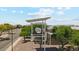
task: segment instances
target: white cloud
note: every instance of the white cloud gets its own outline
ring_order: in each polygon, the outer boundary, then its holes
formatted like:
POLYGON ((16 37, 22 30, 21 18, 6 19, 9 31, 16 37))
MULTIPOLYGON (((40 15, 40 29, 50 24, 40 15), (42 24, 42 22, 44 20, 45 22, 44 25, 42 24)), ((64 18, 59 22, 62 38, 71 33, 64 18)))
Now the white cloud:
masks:
POLYGON ((65 14, 65 10, 70 10, 72 8, 70 7, 58 7, 58 10, 60 11, 56 12, 60 15, 64 15, 65 14))
POLYGON ((12 10, 12 13, 16 13, 16 10, 12 10))
POLYGON ((48 16, 52 16, 52 15, 54 12, 55 11, 51 8, 40 8, 39 11, 33 13, 29 13, 27 14, 35 17, 41 17, 48 16))
POLYGON ((65 7, 65 10, 70 10, 72 8, 70 7, 65 7))
POLYGON ((0 10, 3 11, 7 11, 7 9, 5 8, 1 8, 0 10))
POLYGON ((63 21, 65 19, 55 19, 58 21, 63 21))
POLYGON ((72 8, 70 7, 57 7, 58 10, 62 11, 66 10, 70 10, 72 8))
POLYGON ((64 15, 64 11, 58 11, 59 16, 60 15, 64 15))
POLYGON ((47 22, 48 24, 55 25, 79 25, 79 21, 72 20, 71 18, 56 18, 58 19, 53 19, 49 21, 48 19, 49 22, 47 22))
POLYGON ((28 15, 33 16, 39 15, 39 12, 34 12, 36 13, 28 13, 28 15))
POLYGON ((22 14, 25 12, 22 10, 19 12, 22 14))
POLYGON ((55 21, 59 22, 60 20, 60 22, 65 21, 72 21, 72 19, 70 18, 55 18, 55 21))
POLYGON ((58 10, 63 10, 65 8, 61 7, 57 7, 58 10))
POLYGON ((42 10, 41 8, 39 12, 41 16, 41 13, 43 15, 47 15, 51 16, 54 12, 54 10, 50 8, 42 8, 42 10))

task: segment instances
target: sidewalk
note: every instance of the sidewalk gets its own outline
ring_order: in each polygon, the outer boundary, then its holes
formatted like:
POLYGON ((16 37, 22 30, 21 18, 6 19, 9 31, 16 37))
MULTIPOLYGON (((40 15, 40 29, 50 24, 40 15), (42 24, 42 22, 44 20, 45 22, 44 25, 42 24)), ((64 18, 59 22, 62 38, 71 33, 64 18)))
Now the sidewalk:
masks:
MULTIPOLYGON (((23 42, 23 38, 21 37, 17 39, 17 41, 13 44, 14 48, 13 46, 13 51, 39 51, 35 49, 41 48, 40 47, 40 45, 38 44, 33 43, 35 42, 28 41, 24 43, 23 42)), ((50 48, 54 48, 54 49, 59 48, 60 45, 42 45, 42 47, 45 47, 49 49, 50 48)), ((6 50, 11 51, 11 47, 10 47, 6 50)), ((65 45, 68 46, 70 45, 65 45)), ((52 49, 51 49, 51 50, 52 50, 52 49)))
POLYGON ((34 44, 34 42, 32 42, 22 43, 22 39, 21 41, 19 41, 17 45, 14 47, 14 51, 36 51, 35 47, 38 47, 39 49, 39 44, 34 44))
MULTIPOLYGON (((18 43, 18 42, 22 40, 22 37, 21 37, 17 38, 17 39, 13 44, 13 49, 18 43)), ((11 45, 5 50, 7 51, 11 51, 12 47, 12 45, 11 45)))
MULTIPOLYGON (((14 46, 14 51, 36 51, 36 48, 40 48, 40 45, 38 44, 33 43, 35 42, 29 42, 23 43, 23 41, 21 39, 15 47, 14 46)), ((59 48, 59 45, 42 45, 42 47, 49 47, 47 48, 51 47, 55 47, 59 48)))

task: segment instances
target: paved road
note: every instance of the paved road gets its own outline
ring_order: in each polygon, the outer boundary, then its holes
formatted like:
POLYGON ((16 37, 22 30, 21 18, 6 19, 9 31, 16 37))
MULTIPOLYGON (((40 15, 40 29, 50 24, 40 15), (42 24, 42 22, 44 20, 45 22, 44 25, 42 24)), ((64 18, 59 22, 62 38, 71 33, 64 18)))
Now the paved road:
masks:
MULTIPOLYGON (((6 40, 0 41, 0 51, 4 51, 11 45, 12 37, 11 39, 11 34, 9 34, 10 40, 6 40)), ((15 29, 12 31, 16 34, 13 34, 13 41, 14 43, 19 36, 20 30, 20 29, 15 29)))

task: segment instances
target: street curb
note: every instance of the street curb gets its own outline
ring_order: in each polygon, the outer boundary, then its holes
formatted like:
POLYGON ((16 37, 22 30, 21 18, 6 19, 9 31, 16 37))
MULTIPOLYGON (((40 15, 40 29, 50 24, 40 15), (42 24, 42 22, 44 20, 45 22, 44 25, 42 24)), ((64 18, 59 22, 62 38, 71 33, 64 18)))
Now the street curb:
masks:
MULTIPOLYGON (((22 38, 23 37, 21 37, 17 38, 17 40, 13 43, 13 49, 17 44, 22 38)), ((12 45, 11 45, 5 50, 7 51, 11 51, 11 47, 12 45)))

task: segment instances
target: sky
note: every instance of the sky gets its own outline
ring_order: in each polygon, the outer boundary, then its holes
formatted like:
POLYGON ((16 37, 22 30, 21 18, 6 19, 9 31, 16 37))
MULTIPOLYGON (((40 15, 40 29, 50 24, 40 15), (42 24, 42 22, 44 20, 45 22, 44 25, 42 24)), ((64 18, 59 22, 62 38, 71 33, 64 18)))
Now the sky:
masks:
POLYGON ((51 18, 47 20, 47 24, 50 25, 79 25, 79 7, 0 7, 0 24, 5 23, 9 23, 14 25, 17 24, 22 24, 23 25, 30 24, 25 21, 28 19, 34 18, 32 19, 37 18, 46 17, 50 16, 51 18))

